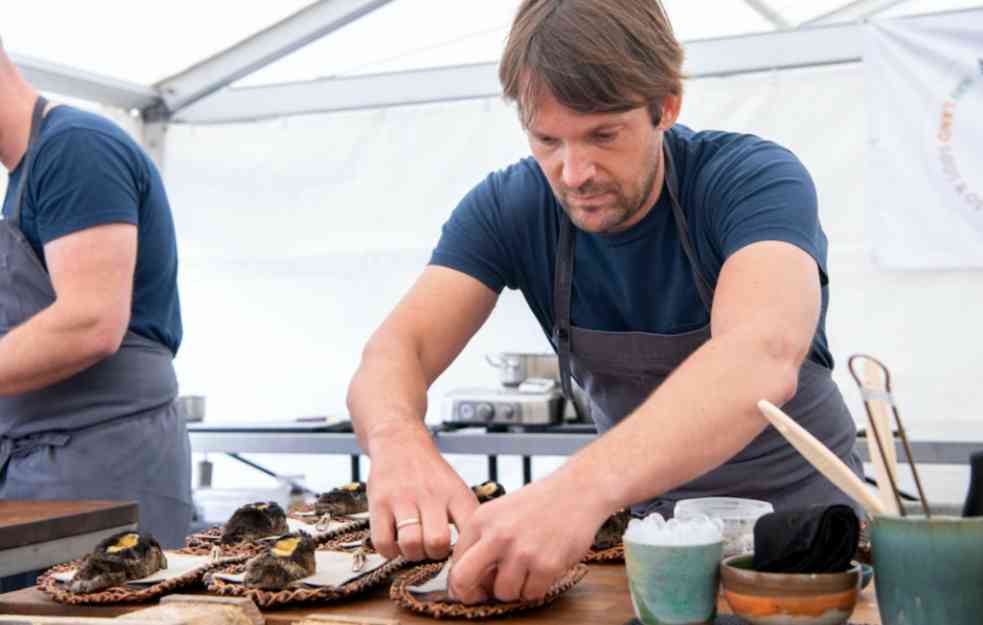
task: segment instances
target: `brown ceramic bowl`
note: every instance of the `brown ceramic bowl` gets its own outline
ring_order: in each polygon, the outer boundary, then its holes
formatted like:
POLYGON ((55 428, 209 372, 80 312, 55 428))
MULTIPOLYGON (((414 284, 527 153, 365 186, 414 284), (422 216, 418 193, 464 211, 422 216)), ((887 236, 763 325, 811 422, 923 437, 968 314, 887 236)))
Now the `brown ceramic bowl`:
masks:
POLYGON ((741 554, 724 559, 720 567, 723 593, 734 613, 753 625, 775 625, 788 623, 798 625, 841 625, 847 622, 855 607, 860 589, 862 573, 860 564, 855 562, 849 570, 841 573, 814 574, 778 573, 765 573, 754 571, 751 567, 753 554, 741 554))

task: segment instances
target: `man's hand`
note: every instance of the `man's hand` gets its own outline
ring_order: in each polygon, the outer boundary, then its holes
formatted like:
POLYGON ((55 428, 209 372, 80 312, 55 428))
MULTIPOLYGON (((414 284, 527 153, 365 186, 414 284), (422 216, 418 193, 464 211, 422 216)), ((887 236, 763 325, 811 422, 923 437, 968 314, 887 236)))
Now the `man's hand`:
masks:
POLYGON ((603 502, 594 499, 561 471, 527 486, 513 493, 482 505, 463 528, 454 552, 454 562, 449 583, 451 595, 464 603, 480 603, 493 598, 503 601, 534 600, 544 597, 554 581, 582 558, 591 546, 596 532, 610 513, 603 502))
POLYGON ((374 439, 368 489, 372 541, 379 553, 388 559, 401 555, 410 560, 445 559, 450 553, 450 522, 459 528, 466 524, 478 506, 476 497, 435 448, 425 429, 414 427, 387 434, 385 440, 374 439), (396 525, 416 518, 420 523, 406 523, 397 529, 396 525))

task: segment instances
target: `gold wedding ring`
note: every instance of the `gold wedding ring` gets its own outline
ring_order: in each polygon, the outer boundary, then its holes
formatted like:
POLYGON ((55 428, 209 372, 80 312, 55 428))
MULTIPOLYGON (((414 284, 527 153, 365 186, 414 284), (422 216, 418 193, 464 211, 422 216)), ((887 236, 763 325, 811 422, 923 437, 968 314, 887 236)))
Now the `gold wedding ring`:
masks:
POLYGON ((396 523, 396 529, 398 530, 405 527, 422 523, 418 517, 411 518, 405 519, 396 523))

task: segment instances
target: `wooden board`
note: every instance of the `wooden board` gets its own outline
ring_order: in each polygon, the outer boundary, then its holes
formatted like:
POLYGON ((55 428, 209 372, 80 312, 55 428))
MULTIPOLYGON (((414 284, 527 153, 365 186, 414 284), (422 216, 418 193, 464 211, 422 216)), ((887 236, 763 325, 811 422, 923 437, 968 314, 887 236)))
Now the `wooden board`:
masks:
POLYGON ((137 530, 135 523, 106 529, 95 532, 66 537, 45 542, 7 549, 0 549, 0 577, 44 569, 63 562, 81 557, 93 551, 101 541, 119 532, 137 530))
POLYGON ((0 502, 0 550, 44 543, 63 538, 85 534, 90 534, 111 528, 135 524, 138 520, 138 507, 136 502, 103 501, 28 501, 6 500, 0 502))
MULTIPOLYGON (((597 625, 623 625, 634 617, 623 565, 597 565, 592 567, 585 579, 549 607, 509 617, 509 623, 524 623, 530 625, 567 625, 573 623, 589 623, 597 625)), ((402 610, 388 599, 386 587, 353 600, 329 606, 300 606, 262 612, 268 625, 287 625, 299 621, 312 614, 327 614, 336 613, 398 620, 401 625, 434 625, 437 621, 402 610)), ((55 603, 34 588, 0 595, 0 614, 24 614, 86 616, 118 616, 147 606, 114 606, 100 607, 66 606, 55 603)), ((880 625, 873 584, 863 592, 851 621, 873 625, 880 625)), ((725 601, 721 596, 719 606, 721 613, 731 613, 725 601)))

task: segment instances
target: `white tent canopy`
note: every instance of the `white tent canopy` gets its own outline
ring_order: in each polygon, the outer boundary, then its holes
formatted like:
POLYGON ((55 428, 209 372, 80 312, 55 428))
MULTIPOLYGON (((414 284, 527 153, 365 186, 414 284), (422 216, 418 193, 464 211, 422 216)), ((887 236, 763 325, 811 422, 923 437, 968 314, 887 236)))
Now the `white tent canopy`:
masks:
MULTIPOLYGON (((178 0, 130 25, 125 18, 133 13, 133 3, 120 0, 95 0, 85 3, 10 3, 0 11, 2 34, 17 63, 37 86, 48 91, 143 113, 146 119, 210 123, 318 112, 489 96, 498 93, 495 64, 519 0, 318 0, 288 0, 244 6, 238 2, 178 0)), ((856 25, 864 20, 981 6, 979 0, 824 0, 805 3, 791 0, 713 0, 713 19, 707 19, 708 1, 666 0, 665 4, 679 36, 687 45, 687 73, 697 77, 857 61, 863 55, 856 25)))

